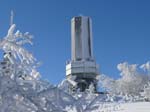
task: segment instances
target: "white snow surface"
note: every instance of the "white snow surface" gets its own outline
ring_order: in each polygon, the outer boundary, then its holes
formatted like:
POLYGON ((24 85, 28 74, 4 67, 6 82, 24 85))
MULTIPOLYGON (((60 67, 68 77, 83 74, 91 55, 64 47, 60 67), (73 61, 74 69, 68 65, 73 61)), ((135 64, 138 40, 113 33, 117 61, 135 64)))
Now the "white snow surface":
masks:
POLYGON ((100 108, 96 110, 90 111, 93 112, 150 112, 150 102, 137 102, 135 103, 111 103, 99 104, 102 106, 99 106, 100 108))
MULTIPOLYGON (((120 107, 120 110, 115 112, 150 112, 150 102, 137 102, 135 103, 130 103, 118 104, 120 105, 119 109, 120 107)), ((113 112, 113 111, 112 110, 112 112, 113 112)))

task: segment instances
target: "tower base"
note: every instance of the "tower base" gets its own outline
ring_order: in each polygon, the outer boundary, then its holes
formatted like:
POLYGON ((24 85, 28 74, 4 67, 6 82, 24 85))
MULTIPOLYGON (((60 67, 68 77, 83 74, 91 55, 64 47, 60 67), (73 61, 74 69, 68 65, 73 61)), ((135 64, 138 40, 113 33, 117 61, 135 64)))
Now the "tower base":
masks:
POLYGON ((97 92, 97 80, 98 82, 97 76, 99 75, 98 72, 98 65, 94 62, 96 61, 73 61, 69 62, 66 66, 66 73, 67 79, 71 79, 71 77, 76 77, 72 80, 75 81, 76 85, 72 85, 68 88, 72 91, 78 91, 83 92, 91 87, 89 86, 92 85, 94 89, 94 90, 92 91, 97 92))

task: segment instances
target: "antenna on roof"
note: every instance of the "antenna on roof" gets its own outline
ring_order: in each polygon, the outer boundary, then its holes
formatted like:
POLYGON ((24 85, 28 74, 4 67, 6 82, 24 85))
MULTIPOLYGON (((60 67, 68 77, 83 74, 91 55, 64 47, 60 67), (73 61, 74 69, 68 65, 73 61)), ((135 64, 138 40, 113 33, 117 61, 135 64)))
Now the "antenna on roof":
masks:
POLYGON ((83 14, 79 14, 79 16, 83 17, 84 15, 83 14))
POLYGON ((10 22, 10 26, 13 24, 14 14, 13 10, 11 10, 10 22))

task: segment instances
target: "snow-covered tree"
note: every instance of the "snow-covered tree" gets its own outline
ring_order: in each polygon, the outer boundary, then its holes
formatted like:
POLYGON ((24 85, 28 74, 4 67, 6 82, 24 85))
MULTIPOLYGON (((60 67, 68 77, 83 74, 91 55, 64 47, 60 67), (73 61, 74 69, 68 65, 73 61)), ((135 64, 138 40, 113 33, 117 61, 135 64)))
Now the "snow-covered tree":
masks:
POLYGON ((112 94, 121 95, 126 99, 132 100, 134 96, 135 97, 140 96, 140 92, 143 91, 144 86, 148 83, 149 79, 150 81, 149 75, 148 73, 140 72, 137 71, 141 68, 138 68, 136 64, 130 65, 126 62, 123 63, 119 64, 118 65, 117 67, 120 72, 121 78, 120 78, 116 80, 112 79, 105 75, 101 75, 100 78, 100 85, 104 88, 110 93, 108 94, 112 94))
POLYGON ((144 98, 146 101, 150 101, 150 81, 148 84, 144 86, 144 89, 142 93, 141 91, 141 94, 144 98))
POLYGON ((9 28, 7 36, 1 39, 0 42, 0 48, 4 53, 4 57, 2 61, 1 59, 0 66, 0 112, 56 112, 54 111, 59 112, 65 111, 65 107, 68 105, 72 105, 75 100, 74 98, 61 90, 58 89, 58 88, 51 85, 47 82, 43 80, 40 79, 40 73, 35 69, 38 65, 35 58, 34 59, 33 55, 24 48, 23 45, 28 43, 31 44, 32 42, 31 43, 32 36, 28 33, 24 33, 24 34, 19 31, 15 32, 14 34, 16 25, 14 24, 9 28))

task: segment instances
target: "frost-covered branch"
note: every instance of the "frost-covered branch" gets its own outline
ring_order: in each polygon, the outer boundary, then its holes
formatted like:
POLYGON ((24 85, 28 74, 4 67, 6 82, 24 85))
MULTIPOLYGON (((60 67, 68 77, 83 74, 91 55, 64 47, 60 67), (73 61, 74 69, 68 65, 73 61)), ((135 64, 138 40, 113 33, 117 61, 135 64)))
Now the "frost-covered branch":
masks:
MULTIPOLYGON (((8 33, 4 38, 0 40, 0 49, 2 49, 5 53, 9 54, 7 53, 11 53, 12 58, 16 59, 14 60, 19 60, 19 61, 28 63, 29 64, 34 63, 35 59, 31 53, 30 53, 24 48, 22 46, 27 43, 30 44, 32 44, 32 34, 31 36, 28 32, 24 33, 24 34, 19 31, 19 30, 15 33, 14 34, 16 26, 14 23, 13 26, 12 24, 8 31, 8 33)), ((10 58, 9 56, 8 58, 10 58)))

